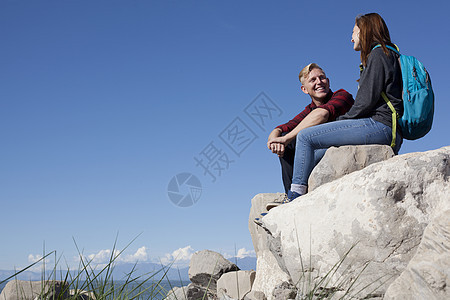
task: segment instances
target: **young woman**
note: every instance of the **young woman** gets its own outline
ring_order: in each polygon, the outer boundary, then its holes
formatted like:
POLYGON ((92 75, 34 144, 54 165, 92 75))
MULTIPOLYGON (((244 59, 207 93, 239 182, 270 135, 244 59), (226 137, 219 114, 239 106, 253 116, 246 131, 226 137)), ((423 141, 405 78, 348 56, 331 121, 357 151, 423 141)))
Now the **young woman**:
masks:
MULTIPOLYGON (((393 136, 392 131, 392 112, 381 95, 384 91, 399 116, 403 114, 402 93, 402 81, 400 65, 397 54, 386 46, 396 47, 391 41, 389 31, 383 19, 376 12, 357 17, 353 30, 352 39, 354 51, 361 51, 361 72, 358 91, 355 99, 355 103, 345 115, 339 117, 337 121, 319 125, 301 130, 297 136, 293 178, 291 188, 286 199, 279 202, 274 202, 267 205, 268 209, 291 201, 307 192, 308 179, 314 167, 314 150, 319 149, 325 149, 332 146, 376 144, 391 145, 393 136)), ((397 131, 395 145, 393 149, 397 154, 402 142, 401 133, 397 131)))

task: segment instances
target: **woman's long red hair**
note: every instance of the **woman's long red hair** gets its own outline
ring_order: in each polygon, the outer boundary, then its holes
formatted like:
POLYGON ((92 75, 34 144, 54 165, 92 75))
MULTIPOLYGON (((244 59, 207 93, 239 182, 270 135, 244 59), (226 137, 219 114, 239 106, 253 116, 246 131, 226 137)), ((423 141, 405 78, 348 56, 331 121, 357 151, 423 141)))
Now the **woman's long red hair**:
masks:
POLYGON ((368 56, 375 45, 380 44, 382 48, 386 55, 390 55, 386 45, 392 45, 390 37, 389 31, 385 22, 379 14, 375 13, 370 13, 356 17, 356 24, 360 30, 359 38, 360 40, 361 54, 361 61, 364 67, 366 65, 368 56))

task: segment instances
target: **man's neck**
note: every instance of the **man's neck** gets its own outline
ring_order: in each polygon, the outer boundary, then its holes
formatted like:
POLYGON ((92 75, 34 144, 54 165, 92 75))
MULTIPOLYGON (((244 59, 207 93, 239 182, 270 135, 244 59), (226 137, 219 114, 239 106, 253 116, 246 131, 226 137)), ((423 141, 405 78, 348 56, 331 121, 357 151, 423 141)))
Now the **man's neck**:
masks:
POLYGON ((312 98, 312 102, 317 106, 319 106, 325 104, 326 100, 325 98, 321 99, 312 98))
POLYGON ((323 98, 316 98, 311 97, 313 103, 317 106, 323 105, 323 104, 327 103, 327 102, 331 96, 332 93, 331 90, 330 90, 327 95, 323 98))

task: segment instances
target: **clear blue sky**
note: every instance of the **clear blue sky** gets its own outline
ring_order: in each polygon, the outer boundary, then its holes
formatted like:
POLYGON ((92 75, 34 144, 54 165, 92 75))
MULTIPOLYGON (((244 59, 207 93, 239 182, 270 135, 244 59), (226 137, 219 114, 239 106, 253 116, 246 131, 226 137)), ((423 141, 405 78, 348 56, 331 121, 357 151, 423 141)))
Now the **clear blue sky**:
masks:
POLYGON ((357 88, 359 53, 354 51, 350 41, 355 15, 371 12, 379 12, 387 23, 393 40, 403 53, 418 57, 430 71, 436 98, 435 126, 426 137, 417 141, 405 141, 400 153, 430 150, 449 145, 449 102, 448 92, 450 35, 449 4, 444 1, 183 1, 46 1, 0 1, 0 139, 0 185, 1 215, 0 270, 25 266, 45 250, 55 250, 71 264, 76 254, 73 238, 86 255, 108 252, 119 233, 119 249, 142 232, 139 238, 127 249, 125 261, 134 257, 149 261, 174 257, 178 252, 185 259, 195 250, 210 249, 231 255, 240 248, 243 255, 253 249, 247 226, 251 198, 258 193, 283 191, 278 160, 264 145, 271 128, 290 119, 311 101, 299 90, 298 73, 304 65, 314 61, 324 68, 331 81, 331 89, 345 88, 355 96, 357 88), (202 194, 197 203, 187 208, 179 208, 168 199, 167 188, 172 177, 183 172, 192 173, 202 182, 202 194), (213 182, 194 161, 212 143, 232 162, 213 182), (263 91, 281 110, 260 128, 245 113, 245 109, 263 91), (221 138, 234 124, 245 123, 253 134, 242 140, 240 156, 230 150, 221 138))

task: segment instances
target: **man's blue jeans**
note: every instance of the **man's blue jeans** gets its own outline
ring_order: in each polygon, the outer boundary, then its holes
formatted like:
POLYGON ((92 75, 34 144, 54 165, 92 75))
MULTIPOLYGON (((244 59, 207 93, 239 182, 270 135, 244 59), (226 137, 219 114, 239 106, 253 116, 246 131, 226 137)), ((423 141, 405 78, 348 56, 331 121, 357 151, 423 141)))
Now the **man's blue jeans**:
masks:
MULTIPOLYGON (((294 167, 292 183, 299 185, 308 185, 308 179, 314 167, 314 153, 316 149, 326 149, 333 146, 356 145, 379 144, 386 145, 390 145, 392 140, 392 128, 370 118, 364 118, 362 119, 356 119, 336 121, 318 125, 301 130, 297 136, 294 167)), ((402 142, 402 138, 397 132, 396 139, 396 145, 393 151, 397 154, 402 142)))

